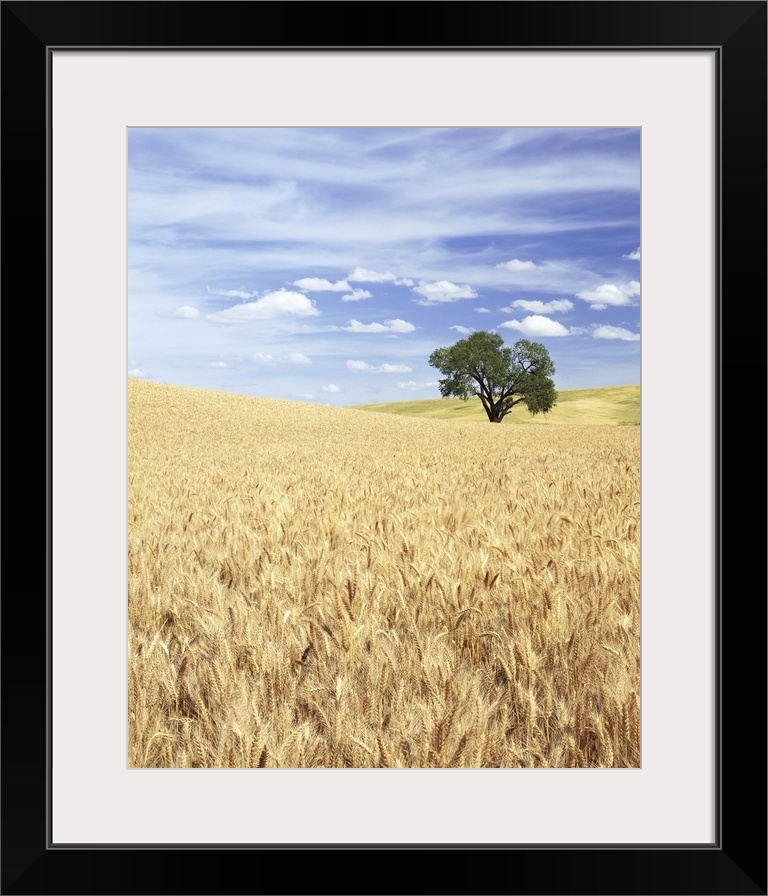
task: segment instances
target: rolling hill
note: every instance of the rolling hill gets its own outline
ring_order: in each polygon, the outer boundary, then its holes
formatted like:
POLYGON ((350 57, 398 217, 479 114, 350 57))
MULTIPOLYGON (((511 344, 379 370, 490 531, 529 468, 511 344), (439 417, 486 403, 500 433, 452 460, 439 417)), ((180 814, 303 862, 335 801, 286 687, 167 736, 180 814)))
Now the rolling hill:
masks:
MULTIPOLYGON (((633 384, 589 389, 559 390, 557 405, 547 416, 531 416, 523 404, 518 405, 504 420, 503 424, 543 423, 548 424, 635 425, 640 424, 640 384, 633 384)), ((439 398, 422 400, 360 405, 354 406, 359 410, 398 415, 453 420, 489 422, 479 399, 474 398, 467 401, 439 398)))

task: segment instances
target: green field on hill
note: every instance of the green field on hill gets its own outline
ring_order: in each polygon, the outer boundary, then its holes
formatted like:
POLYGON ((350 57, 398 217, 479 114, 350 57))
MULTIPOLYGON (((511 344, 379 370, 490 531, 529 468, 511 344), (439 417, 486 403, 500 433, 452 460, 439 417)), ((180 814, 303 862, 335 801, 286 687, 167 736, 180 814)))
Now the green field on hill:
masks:
MULTIPOLYGON (((633 384, 590 389, 558 390, 557 404, 548 415, 531 416, 522 402, 504 418, 502 425, 531 423, 546 424, 640 425, 640 384, 633 384)), ((357 409, 389 414, 469 421, 488 422, 487 416, 479 400, 475 397, 465 402, 460 399, 437 398, 422 400, 360 405, 355 405, 357 409)))

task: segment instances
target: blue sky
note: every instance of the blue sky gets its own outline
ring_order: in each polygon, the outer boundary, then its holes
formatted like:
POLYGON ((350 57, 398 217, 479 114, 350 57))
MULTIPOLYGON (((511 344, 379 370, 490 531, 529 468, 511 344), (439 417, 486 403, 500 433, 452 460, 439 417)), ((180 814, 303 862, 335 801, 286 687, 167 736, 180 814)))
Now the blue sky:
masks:
POLYGON ((640 383, 640 128, 252 128, 130 128, 128 136, 128 375, 170 384, 267 397, 343 405, 439 397, 438 372, 427 364, 430 353, 479 329, 498 331, 509 346, 522 337, 545 344, 552 358, 559 390, 640 383))

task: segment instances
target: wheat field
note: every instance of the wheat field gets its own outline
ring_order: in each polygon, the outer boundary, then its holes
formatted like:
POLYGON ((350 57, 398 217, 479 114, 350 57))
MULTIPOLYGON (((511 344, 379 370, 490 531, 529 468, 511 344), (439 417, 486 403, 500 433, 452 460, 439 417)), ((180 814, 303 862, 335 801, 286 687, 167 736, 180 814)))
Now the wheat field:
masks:
POLYGON ((256 398, 128 380, 128 762, 130 767, 428 768, 432 767, 627 768, 640 766, 640 427, 607 425, 509 426, 395 416, 353 409, 256 398))

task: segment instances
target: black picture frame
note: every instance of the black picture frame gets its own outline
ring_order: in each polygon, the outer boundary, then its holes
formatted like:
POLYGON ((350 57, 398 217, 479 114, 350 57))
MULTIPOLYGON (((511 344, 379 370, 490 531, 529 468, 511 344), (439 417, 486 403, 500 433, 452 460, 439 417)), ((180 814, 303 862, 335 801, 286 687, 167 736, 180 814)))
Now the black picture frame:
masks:
MULTIPOLYGON (((755 396, 764 397, 766 330, 766 31, 768 4, 762 0, 654 2, 490 2, 431 4, 356 3, 343 6, 346 32, 376 36, 346 45, 327 5, 307 3, 187 2, 2 2, 2 280, 6 329, 15 343, 4 395, 19 412, 6 443, 6 470, 45 489, 46 511, 22 489, 6 519, 5 591, 2 606, 2 893, 355 893, 766 894, 766 615, 763 530, 742 509, 756 490, 757 470, 765 470, 764 415, 755 426, 755 396), (390 49, 556 49, 711 48, 717 52, 719 80, 717 319, 718 334, 716 436, 717 478, 717 778, 716 839, 711 845, 530 846, 382 845, 344 846, 102 846, 65 848, 51 845, 51 584, 52 383, 50 225, 50 53, 64 47, 111 49, 155 48, 390 49), (30 372, 16 362, 17 334, 28 333, 31 321, 45 346, 45 364, 35 351, 32 380, 46 395, 46 412, 28 407, 30 372), (33 442, 21 420, 37 419, 44 429, 33 442)), ((669 401, 684 403, 686 392, 698 385, 672 383, 669 401)))

